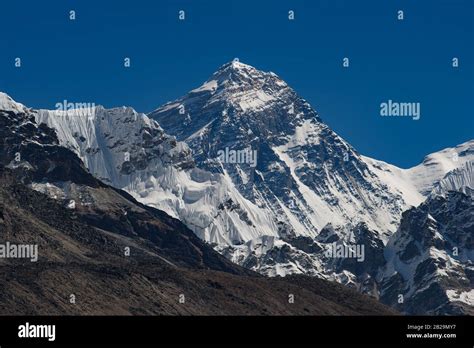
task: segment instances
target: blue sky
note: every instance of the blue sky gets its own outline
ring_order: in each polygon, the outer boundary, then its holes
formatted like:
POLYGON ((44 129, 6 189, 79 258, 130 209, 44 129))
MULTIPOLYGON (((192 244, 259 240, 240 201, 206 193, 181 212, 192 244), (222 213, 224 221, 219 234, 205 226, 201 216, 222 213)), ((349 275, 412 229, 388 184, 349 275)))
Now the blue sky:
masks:
POLYGON ((133 1, 69 0, 21 1, 2 1, 0 13, 2 32, 0 39, 0 89, 29 106, 49 108, 64 100, 101 104, 107 107, 129 105, 142 112, 148 112, 200 85, 221 65, 237 57, 243 62, 260 69, 277 73, 318 111, 322 119, 363 154, 404 167, 415 165, 427 154, 474 138, 474 0, 420 0, 414 1, 392 0, 285 0, 198 0, 137 0, 133 1), (421 103, 421 118, 417 121, 407 118, 380 117, 380 103, 389 100, 421 103), (453 57, 459 57, 460 67, 454 70, 450 63, 453 57), (179 9, 186 10, 186 21, 177 21, 179 9), (130 57, 132 66, 128 70, 123 67, 123 57, 130 57), (350 57, 350 68, 342 68, 342 57, 350 57), (14 67, 15 57, 21 57, 23 66, 19 69, 14 67), (398 9, 404 10, 404 22, 396 19, 398 9), (288 10, 295 10, 295 21, 288 21, 288 10), (76 11, 76 21, 70 21, 68 16, 71 9, 76 11))

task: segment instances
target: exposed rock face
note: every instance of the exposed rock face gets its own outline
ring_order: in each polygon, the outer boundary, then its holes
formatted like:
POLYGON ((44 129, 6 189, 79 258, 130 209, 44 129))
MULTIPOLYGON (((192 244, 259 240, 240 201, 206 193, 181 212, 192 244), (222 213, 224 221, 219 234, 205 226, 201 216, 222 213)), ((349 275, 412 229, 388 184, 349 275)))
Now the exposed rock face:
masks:
POLYGON ((469 188, 465 188, 466 193, 458 191, 450 191, 443 195, 436 195, 431 197, 417 208, 412 208, 403 214, 399 230, 392 236, 385 251, 388 262, 380 282, 381 286, 381 298, 383 302, 390 304, 402 311, 413 314, 473 314, 473 290, 474 280, 473 275, 474 265, 473 261, 474 249, 474 191, 469 188))

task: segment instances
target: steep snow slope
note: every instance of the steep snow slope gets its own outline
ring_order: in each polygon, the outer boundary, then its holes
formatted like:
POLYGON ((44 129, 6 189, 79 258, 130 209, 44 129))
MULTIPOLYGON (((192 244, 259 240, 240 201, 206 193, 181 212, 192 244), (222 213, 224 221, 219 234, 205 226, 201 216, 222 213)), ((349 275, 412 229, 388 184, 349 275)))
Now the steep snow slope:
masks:
POLYGON ((474 139, 452 148, 448 148, 438 152, 426 156, 421 164, 407 170, 408 175, 411 181, 420 192, 425 195, 429 194, 433 187, 433 185, 440 181, 448 172, 461 167, 468 161, 474 161, 474 139))
POLYGON ((195 167, 190 151, 187 145, 164 133, 156 122, 130 108, 122 107, 107 110, 100 106, 91 109, 89 115, 71 112, 40 110, 36 113, 37 123, 44 123, 55 129, 62 145, 76 152, 93 174, 104 181, 127 191, 142 202, 165 211, 169 214, 182 220, 199 236, 208 242, 230 244, 252 239, 262 234, 269 235, 276 235, 277 228, 264 211, 242 197, 232 184, 226 175, 208 172, 195 167))
POLYGON ((436 183, 430 195, 442 194, 446 193, 450 191, 459 191, 467 193, 468 189, 474 190, 474 161, 468 161, 461 167, 455 169, 446 174, 443 179, 436 183))
POLYGON ((6 94, 2 92, 0 92, 0 110, 7 111, 9 111, 17 113, 25 113, 28 109, 22 104, 15 101, 9 96, 6 94))
POLYGON ((417 206, 424 201, 425 197, 418 189, 416 185, 412 181, 408 170, 402 169, 383 161, 377 160, 365 156, 361 156, 371 170, 380 180, 386 184, 390 191, 400 194, 404 197, 405 202, 410 206, 417 206))

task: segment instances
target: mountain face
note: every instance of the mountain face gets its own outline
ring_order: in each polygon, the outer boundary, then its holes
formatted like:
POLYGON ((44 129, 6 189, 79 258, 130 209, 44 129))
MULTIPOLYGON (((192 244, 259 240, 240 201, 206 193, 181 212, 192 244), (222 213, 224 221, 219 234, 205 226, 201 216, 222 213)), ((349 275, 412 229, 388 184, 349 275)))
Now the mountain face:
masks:
MULTIPOLYGON (((404 294, 406 300, 418 289, 394 257, 411 242, 396 242, 399 238, 408 240, 421 224, 403 234, 400 227, 409 225, 403 213, 440 194, 455 191, 466 193, 472 183, 472 162, 474 158, 474 140, 427 156, 421 165, 408 169, 401 169, 387 163, 361 155, 328 127, 306 101, 301 98, 275 74, 262 72, 242 63, 232 62, 223 66, 202 85, 175 101, 166 104, 146 116, 126 107, 110 109, 94 107, 87 117, 56 111, 40 110, 34 113, 36 121, 55 129, 60 144, 76 153, 94 176, 115 187, 126 191, 143 204, 157 208, 180 220, 197 235, 234 263, 266 275, 304 274, 337 281, 361 292, 367 293, 408 313, 411 305, 399 306, 391 296, 404 294), (391 292, 391 279, 403 279, 391 292)), ((467 259, 459 264, 462 269, 467 269, 473 258, 468 245, 457 246, 466 251, 467 259)), ((414 308, 412 312, 442 313, 426 303, 414 308)), ((465 284, 445 289, 458 292, 465 298, 465 284)), ((434 282, 440 285, 445 279, 439 277, 434 282)), ((459 211, 446 211, 454 217, 459 211)), ((447 295, 440 296, 440 301, 445 300, 447 295)), ((454 294, 447 299, 453 303, 454 294)), ((419 247, 421 253, 429 249, 419 247)))
POLYGON ((87 117, 79 117, 75 112, 40 110, 35 113, 36 121, 56 129, 60 143, 77 154, 83 161, 94 176, 118 188, 126 190, 141 202, 164 211, 182 221, 204 240, 218 244, 251 239, 258 236, 260 231, 266 226, 268 234, 275 234, 272 222, 252 203, 244 199, 229 179, 223 175, 206 171, 196 167, 191 151, 185 143, 176 141, 175 137, 165 134, 157 122, 129 108, 118 108, 107 110, 100 106, 92 109, 87 117))
MULTIPOLYGON (((163 212, 136 202, 130 195, 105 184, 90 174, 80 159, 70 149, 60 146, 54 130, 43 124, 38 125, 35 121, 36 111, 25 108, 7 108, 3 104, 0 112, 0 137, 2 141, 0 148, 0 163, 4 177, 5 185, 20 190, 25 201, 19 199, 15 202, 22 207, 33 193, 28 190, 41 193, 55 200, 51 209, 53 213, 58 204, 73 211, 67 218, 80 219, 82 223, 95 228, 127 236, 134 236, 150 240, 157 248, 161 248, 162 256, 176 265, 211 268, 232 273, 243 271, 212 250, 200 239, 178 220, 174 219, 163 212)), ((9 225, 2 225, 2 231, 5 227, 14 234, 13 222, 9 225)), ((47 208, 44 204, 35 210, 41 217, 40 211, 47 208)), ((13 192, 9 198, 14 198, 17 193, 13 192)), ((57 227, 60 223, 54 222, 52 226, 57 227)))
MULTIPOLYGON (((397 232, 392 235, 385 249, 386 267, 382 269, 380 282, 382 291, 381 298, 383 302, 391 305, 401 311, 413 314, 435 314, 440 315, 453 314, 457 315, 474 314, 474 225, 474 175, 473 168, 474 162, 465 160, 466 154, 472 153, 472 147, 468 147, 464 144, 456 148, 462 156, 454 155, 455 160, 465 164, 452 170, 434 184, 426 200, 420 205, 404 212, 397 232)), ((427 157, 441 159, 441 163, 451 164, 442 155, 454 153, 452 148, 427 157)))
MULTIPOLYGON (((341 226, 351 223, 365 222, 372 228, 381 232, 381 239, 385 238, 389 231, 393 231, 399 216, 407 204, 398 192, 393 192, 375 175, 371 172, 361 156, 346 142, 325 125, 314 110, 274 73, 264 73, 250 66, 237 62, 232 62, 223 66, 201 86, 176 101, 169 103, 149 114, 150 118, 157 120, 166 132, 187 143, 192 150, 196 163, 201 169, 224 174, 244 197, 266 213, 278 228, 278 236, 306 236, 314 238, 328 223, 341 226), (249 149, 256 154, 256 161, 234 161, 230 158, 222 158, 222 152, 241 151, 249 149)), ((241 237, 243 243, 249 240, 241 237)))
MULTIPOLYGON (((131 315, 156 314, 234 315, 293 314, 347 315, 394 314, 395 312, 367 297, 335 284, 299 275, 285 279, 269 279, 232 263, 216 252, 179 221, 159 210, 142 204, 125 192, 107 185, 91 175, 75 153, 60 145, 55 131, 44 124, 36 124, 38 112, 15 102, 5 95, 0 93, 0 244, 4 245, 35 245, 37 249, 36 259, 0 257, 0 275, 5 280, 0 286, 0 309, 3 314, 19 315, 76 314, 96 315, 113 314, 131 315), (288 301, 289 293, 296 297, 294 304, 288 301)), ((152 153, 176 168, 188 166, 184 159, 170 150, 168 154, 152 153)), ((141 165, 133 157, 128 168, 141 165)), ((159 131, 149 130, 159 138, 159 131)), ((163 143, 173 140, 164 137, 163 143)))
MULTIPOLYGON (((406 170, 361 155, 323 123, 315 111, 275 74, 262 72, 242 63, 231 62, 223 66, 200 87, 150 113, 150 117, 156 119, 165 130, 190 146, 197 165, 207 170, 228 176, 241 194, 266 212, 278 226, 278 236, 263 233, 257 238, 238 243, 217 245, 216 249, 234 262, 268 275, 283 275, 291 273, 302 273, 338 281, 378 297, 381 291, 378 279, 380 270, 386 267, 385 246, 390 236, 400 225, 401 212, 424 201, 434 187, 448 181, 442 177, 474 161, 474 141, 427 156, 420 165, 406 170), (225 149, 240 150, 249 147, 258 153, 257 164, 223 161, 218 154, 225 149), (335 242, 338 246, 348 248, 353 245, 364 245, 365 259, 327 257, 327 251, 332 249, 335 242)), ((462 171, 466 174, 461 178, 456 177, 456 182, 472 180, 472 172, 462 171)))
POLYGON ((417 208, 413 208, 403 213, 399 229, 391 238, 385 250, 387 264, 382 273, 382 278, 380 282, 382 301, 389 304, 402 311, 414 314, 436 314, 440 315, 453 314, 474 314, 474 266, 473 262, 474 250, 474 190, 466 186, 463 191, 449 191, 442 195, 435 195, 431 196, 417 208))

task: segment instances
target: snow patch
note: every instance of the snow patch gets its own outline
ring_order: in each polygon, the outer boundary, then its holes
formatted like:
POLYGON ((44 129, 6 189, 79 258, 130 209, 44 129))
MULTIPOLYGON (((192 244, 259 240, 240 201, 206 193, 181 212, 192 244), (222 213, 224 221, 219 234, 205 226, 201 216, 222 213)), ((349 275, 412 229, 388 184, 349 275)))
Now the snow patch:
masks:
POLYGON ((458 290, 448 290, 447 289, 446 294, 450 301, 455 301, 462 302, 470 306, 474 306, 474 289, 471 289, 473 290, 462 292, 458 290))

